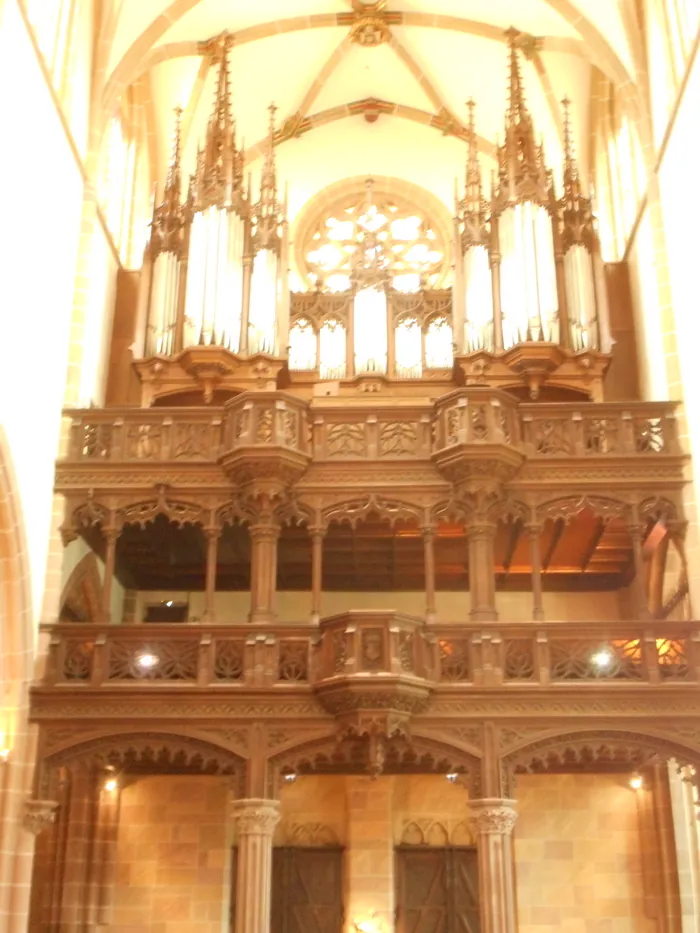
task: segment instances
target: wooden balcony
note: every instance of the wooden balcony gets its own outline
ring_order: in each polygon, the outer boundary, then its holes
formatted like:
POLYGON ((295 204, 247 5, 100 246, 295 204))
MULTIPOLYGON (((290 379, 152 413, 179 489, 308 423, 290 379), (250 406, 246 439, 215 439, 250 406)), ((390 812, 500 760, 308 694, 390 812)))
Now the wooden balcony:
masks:
POLYGON ((469 386, 432 401, 369 396, 353 400, 320 398, 308 402, 284 392, 243 393, 220 408, 118 408, 67 411, 72 423, 67 454, 57 463, 56 490, 78 498, 89 489, 124 497, 126 490, 149 489, 164 483, 172 492, 209 490, 221 495, 250 476, 266 476, 299 493, 356 491, 359 482, 378 491, 419 491, 448 498, 451 488, 464 473, 499 474, 512 494, 531 494, 533 490, 607 494, 614 490, 667 493, 680 490, 684 482, 684 457, 677 438, 674 403, 522 403, 498 390, 469 386))
POLYGON ((217 463, 226 451, 242 446, 281 445, 306 453, 309 436, 311 459, 327 461, 408 460, 428 459, 434 452, 462 443, 477 445, 504 443, 520 447, 528 459, 545 460, 576 458, 613 460, 622 457, 662 458, 681 455, 675 424, 675 402, 589 403, 520 403, 496 390, 473 388, 458 390, 438 400, 437 404, 385 400, 335 405, 324 398, 307 403, 281 392, 245 394, 224 407, 71 409, 65 412, 72 421, 69 448, 61 463, 217 463))
POLYGON ((354 611, 310 624, 272 626, 171 624, 104 625, 64 623, 41 628, 50 643, 46 672, 37 689, 89 695, 104 689, 148 693, 169 685, 184 693, 258 690, 313 691, 335 677, 359 675, 368 683, 402 671, 446 693, 467 696, 472 692, 526 690, 550 697, 571 687, 611 696, 622 690, 686 690, 700 684, 700 622, 516 622, 425 624, 419 619, 387 611, 354 611), (371 630, 378 646, 372 657, 363 654, 356 632, 371 630))

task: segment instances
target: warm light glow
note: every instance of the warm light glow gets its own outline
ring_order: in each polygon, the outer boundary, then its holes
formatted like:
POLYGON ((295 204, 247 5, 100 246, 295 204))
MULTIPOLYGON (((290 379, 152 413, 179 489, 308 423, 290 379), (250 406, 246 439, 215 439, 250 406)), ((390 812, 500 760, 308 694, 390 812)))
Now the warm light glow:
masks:
POLYGON ((118 782, 116 778, 110 778, 105 781, 104 786, 104 790, 111 793, 117 790, 118 786, 118 782))
POLYGON ((2 748, 0 751, 0 764, 5 764, 9 760, 10 754, 10 748, 2 748))
POLYGON ((289 783, 293 783, 295 782, 297 777, 296 773, 291 772, 293 773, 288 773, 284 774, 283 778, 285 782, 289 783))
POLYGON ((452 783, 456 783, 458 779, 458 774, 455 772, 451 772, 445 775, 448 782, 452 783))
POLYGON ((383 924, 375 911, 367 918, 353 920, 353 925, 355 929, 356 933, 381 933, 383 928, 383 924))
POLYGON ((633 790, 638 790, 642 789, 643 785, 643 779, 640 774, 636 774, 631 777, 629 782, 630 786, 633 790))
POLYGON ((136 660, 137 665, 144 671, 153 669, 159 662, 158 656, 149 652, 145 652, 137 655, 136 660))
POLYGON ((614 660, 614 656, 610 650, 606 649, 602 649, 593 654, 591 660, 595 666, 601 669, 605 669, 611 666, 614 660))

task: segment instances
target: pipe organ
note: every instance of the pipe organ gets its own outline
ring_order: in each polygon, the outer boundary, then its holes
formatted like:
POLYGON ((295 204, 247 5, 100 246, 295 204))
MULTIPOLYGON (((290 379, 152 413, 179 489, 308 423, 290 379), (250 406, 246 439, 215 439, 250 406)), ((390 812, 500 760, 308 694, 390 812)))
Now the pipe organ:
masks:
MULTIPOLYGON (((161 203, 155 206, 142 279, 140 356, 135 365, 145 386, 144 404, 198 382, 210 401, 214 386, 249 388, 264 356, 269 388, 285 366, 294 385, 333 381, 351 391, 353 381, 380 378, 400 386, 425 377, 449 382, 457 376, 507 387, 525 383, 534 399, 545 382, 599 397, 611 347, 602 263, 591 198, 584 193, 574 155, 568 100, 564 102, 563 193, 559 196, 525 100, 515 30, 509 30, 509 90, 503 141, 496 148, 497 168, 486 198, 478 156, 474 101, 469 101, 465 189, 454 198, 452 289, 436 288, 434 271, 441 254, 416 217, 404 217, 393 241, 391 231, 397 222, 378 209, 368 180, 364 209, 355 219, 351 240, 317 249, 318 262, 336 254, 345 264, 340 272, 312 277, 315 289, 290 294, 286 196, 279 198, 275 161, 275 106, 270 107, 269 129, 257 200, 253 198, 252 181, 244 182, 244 154, 237 148, 228 69, 229 37, 216 40, 218 75, 215 104, 184 203, 182 199, 180 124, 178 113, 174 151, 161 203), (416 238, 410 250, 400 244, 414 234, 416 238)), ((335 219, 339 231, 347 222, 335 219)))

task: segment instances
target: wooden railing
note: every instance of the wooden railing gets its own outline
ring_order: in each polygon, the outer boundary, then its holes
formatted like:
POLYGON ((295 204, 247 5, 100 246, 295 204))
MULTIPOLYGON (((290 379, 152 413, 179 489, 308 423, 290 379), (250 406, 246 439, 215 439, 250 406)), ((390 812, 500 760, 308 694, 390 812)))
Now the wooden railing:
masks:
POLYGON ((449 394, 433 404, 412 402, 408 407, 387 400, 371 405, 332 406, 320 400, 308 403, 282 392, 239 396, 224 407, 190 408, 127 408, 68 410, 72 425, 66 461, 153 462, 215 462, 225 453, 240 447, 284 446, 324 461, 356 460, 419 460, 459 444, 516 446, 530 459, 644 457, 649 458, 681 454, 675 423, 675 402, 521 404, 500 392, 479 388, 465 388, 449 394))
MULTIPOLYGON (((445 689, 510 688, 518 687, 556 689, 565 685, 617 689, 700 683, 700 622, 539 622, 421 625, 410 619, 416 638, 412 643, 400 636, 403 617, 387 612, 367 615, 373 632, 384 630, 388 652, 388 670, 399 669, 445 689)), ((312 688, 316 683, 344 674, 372 676, 372 669, 363 670, 355 649, 356 613, 345 627, 282 624, 261 628, 243 624, 233 625, 160 624, 106 625, 63 623, 42 628, 49 638, 49 655, 43 685, 61 687, 116 686, 155 689, 164 684, 207 688, 268 687, 312 688), (347 631, 347 641, 341 646, 338 637, 347 631)))

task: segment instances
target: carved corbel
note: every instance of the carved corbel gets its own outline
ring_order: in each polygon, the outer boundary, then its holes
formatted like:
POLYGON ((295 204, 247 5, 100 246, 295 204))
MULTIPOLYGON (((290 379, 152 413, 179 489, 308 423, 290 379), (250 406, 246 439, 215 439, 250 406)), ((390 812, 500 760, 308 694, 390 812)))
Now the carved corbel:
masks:
POLYGON ((22 818, 22 824, 25 829, 36 836, 46 828, 55 822, 56 814, 59 805, 57 801, 51 800, 27 799, 24 803, 22 818))

